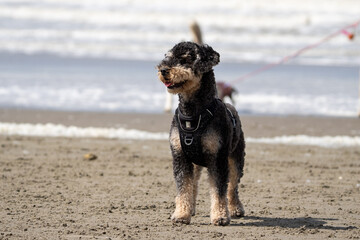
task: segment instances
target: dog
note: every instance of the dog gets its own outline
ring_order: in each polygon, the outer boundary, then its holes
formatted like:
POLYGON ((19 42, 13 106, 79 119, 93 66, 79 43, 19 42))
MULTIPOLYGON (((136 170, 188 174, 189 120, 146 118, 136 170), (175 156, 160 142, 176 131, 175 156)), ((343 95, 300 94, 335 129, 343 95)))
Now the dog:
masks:
POLYGON ((218 96, 221 100, 224 100, 225 97, 228 97, 231 101, 233 105, 235 105, 235 101, 233 97, 233 94, 237 93, 237 90, 231 85, 227 83, 223 82, 217 82, 216 84, 218 96))
POLYGON ((169 140, 173 161, 173 172, 176 184, 177 194, 175 200, 176 208, 171 218, 174 223, 189 224, 193 215, 195 215, 195 210, 198 182, 202 168, 207 168, 210 186, 211 204, 210 219, 212 224, 224 226, 229 224, 232 217, 242 217, 245 213, 243 205, 238 196, 238 185, 243 174, 245 155, 245 142, 240 119, 234 107, 229 104, 225 104, 217 98, 216 85, 213 68, 220 60, 220 55, 208 45, 202 45, 192 42, 180 42, 165 54, 165 58, 157 66, 159 79, 166 87, 168 92, 179 95, 179 103, 171 124, 169 140))

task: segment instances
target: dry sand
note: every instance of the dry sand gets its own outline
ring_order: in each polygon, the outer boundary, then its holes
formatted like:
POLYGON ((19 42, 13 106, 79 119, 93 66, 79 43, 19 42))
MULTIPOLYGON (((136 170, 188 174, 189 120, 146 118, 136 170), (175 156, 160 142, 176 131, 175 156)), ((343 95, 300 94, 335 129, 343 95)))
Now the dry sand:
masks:
MULTIPOLYGON (((216 227, 209 224, 210 205, 206 170, 200 181, 196 215, 190 225, 172 225, 170 216, 174 209, 175 187, 172 172, 171 156, 167 141, 138 141, 130 140, 9 136, 0 136, 0 191, 0 239, 328 239, 360 239, 360 148, 326 148, 303 146, 247 144, 245 174, 241 181, 240 197, 246 208, 246 217, 232 220, 231 225, 226 227, 216 227), (93 160, 86 160, 82 157, 88 153, 94 153, 98 158, 93 160)), ((125 127, 157 132, 169 130, 171 115, 50 112, 1 109, 0 122, 43 123, 49 122, 80 126, 125 127)), ((275 136, 301 134, 320 136, 327 135, 359 135, 360 120, 348 118, 242 116, 246 137, 275 136)))

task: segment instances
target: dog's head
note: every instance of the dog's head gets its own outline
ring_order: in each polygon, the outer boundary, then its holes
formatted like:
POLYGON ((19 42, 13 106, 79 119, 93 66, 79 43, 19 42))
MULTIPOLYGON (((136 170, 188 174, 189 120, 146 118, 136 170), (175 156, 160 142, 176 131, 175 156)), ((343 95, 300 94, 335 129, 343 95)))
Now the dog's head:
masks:
POLYGON ((159 79, 164 83, 170 93, 180 93, 193 91, 199 88, 201 79, 203 74, 212 70, 212 67, 219 63, 219 54, 207 45, 201 45, 191 42, 181 42, 174 46, 165 56, 165 57, 157 67, 159 79))

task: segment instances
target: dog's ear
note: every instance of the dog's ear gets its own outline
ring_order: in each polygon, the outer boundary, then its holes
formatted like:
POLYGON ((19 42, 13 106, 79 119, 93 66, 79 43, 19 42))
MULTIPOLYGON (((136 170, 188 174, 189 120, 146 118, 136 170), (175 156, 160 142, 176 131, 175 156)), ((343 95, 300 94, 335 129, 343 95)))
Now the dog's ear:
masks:
POLYGON ((211 70, 213 66, 217 65, 220 61, 220 55, 211 47, 207 45, 200 45, 199 48, 199 50, 195 64, 195 69, 199 71, 200 73, 204 73, 209 71, 211 70))

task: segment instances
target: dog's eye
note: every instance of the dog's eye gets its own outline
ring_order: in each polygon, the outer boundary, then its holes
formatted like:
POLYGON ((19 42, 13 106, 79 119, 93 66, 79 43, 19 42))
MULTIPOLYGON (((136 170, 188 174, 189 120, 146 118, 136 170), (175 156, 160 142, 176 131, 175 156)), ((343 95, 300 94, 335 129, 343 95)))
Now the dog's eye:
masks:
POLYGON ((180 65, 181 63, 182 65, 187 63, 186 58, 182 58, 180 61, 180 65))
POLYGON ((185 56, 187 57, 183 57, 180 61, 181 64, 191 63, 192 61, 191 56, 185 56))

